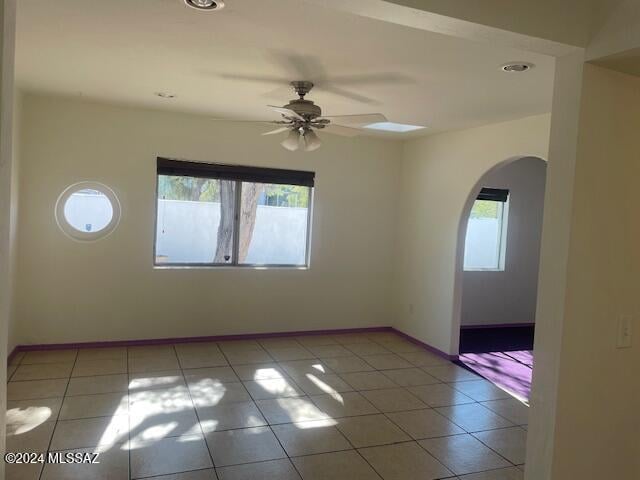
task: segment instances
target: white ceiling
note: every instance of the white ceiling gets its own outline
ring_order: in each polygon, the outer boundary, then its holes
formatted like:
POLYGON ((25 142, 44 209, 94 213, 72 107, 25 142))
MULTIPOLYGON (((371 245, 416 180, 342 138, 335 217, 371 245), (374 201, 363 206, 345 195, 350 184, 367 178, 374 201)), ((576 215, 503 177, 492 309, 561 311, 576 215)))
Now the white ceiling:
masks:
POLYGON ((295 0, 228 0, 224 10, 205 14, 185 7, 180 0, 19 0, 16 70, 18 86, 24 89, 162 109, 201 113, 220 118, 274 119, 265 104, 282 105, 295 96, 287 89, 287 80, 312 80, 318 85, 309 97, 321 106, 326 115, 382 112, 392 121, 429 126, 429 132, 463 128, 550 112, 554 62, 550 57, 448 37, 341 12, 295 0), (504 74, 499 68, 503 63, 519 59, 537 64, 526 74, 504 74), (158 91, 174 93, 178 98, 167 100, 153 96, 158 91), (243 76, 274 78, 277 82, 239 79, 243 76))

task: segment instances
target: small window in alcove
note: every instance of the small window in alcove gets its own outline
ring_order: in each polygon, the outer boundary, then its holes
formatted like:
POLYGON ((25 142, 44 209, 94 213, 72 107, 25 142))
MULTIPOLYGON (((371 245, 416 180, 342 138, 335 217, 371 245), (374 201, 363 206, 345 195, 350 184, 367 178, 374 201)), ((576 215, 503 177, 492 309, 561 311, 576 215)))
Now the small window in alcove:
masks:
POLYGON ((469 216, 465 243, 464 266, 464 271, 503 271, 505 267, 506 239, 509 201, 509 191, 503 189, 483 188, 474 203, 469 216))

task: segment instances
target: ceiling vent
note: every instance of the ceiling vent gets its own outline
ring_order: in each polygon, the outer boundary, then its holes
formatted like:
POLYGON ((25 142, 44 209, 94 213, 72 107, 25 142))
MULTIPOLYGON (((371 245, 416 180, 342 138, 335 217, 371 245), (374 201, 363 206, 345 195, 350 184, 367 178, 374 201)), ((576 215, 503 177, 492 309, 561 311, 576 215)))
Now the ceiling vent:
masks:
POLYGON ((202 11, 210 11, 219 10, 223 8, 225 4, 223 0, 184 0, 185 4, 190 7, 202 11))

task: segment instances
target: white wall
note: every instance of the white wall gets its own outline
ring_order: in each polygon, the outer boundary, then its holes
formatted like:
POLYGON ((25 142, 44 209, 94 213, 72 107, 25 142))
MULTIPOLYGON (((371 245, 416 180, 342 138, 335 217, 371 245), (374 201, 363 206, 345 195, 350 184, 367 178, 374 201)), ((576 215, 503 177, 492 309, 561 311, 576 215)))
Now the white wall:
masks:
MULTIPOLYGON (((5 454, 5 421, 4 412, 6 408, 6 362, 8 351, 8 342, 9 326, 12 309, 12 272, 15 255, 14 226, 15 212, 11 201, 14 190, 15 173, 13 169, 12 131, 14 92, 14 49, 15 27, 15 2, 11 0, 0 0, 0 455, 5 454)), ((4 478, 5 462, 0 460, 0 478, 4 478)))
POLYGON ((310 155, 290 154, 271 139, 259 137, 260 128, 209 121, 202 117, 133 109, 27 94, 23 102, 22 129, 31 132, 22 144, 20 239, 18 274, 18 342, 26 344, 353 327, 396 324, 402 330, 446 352, 457 353, 457 333, 453 333, 456 267, 457 240, 465 204, 479 178, 496 164, 515 156, 546 156, 549 115, 416 139, 405 144, 368 138, 348 139, 325 135, 325 146, 310 155), (310 270, 158 270, 152 269, 155 163, 157 155, 198 160, 307 169, 317 171, 310 270), (123 220, 114 234, 93 244, 74 242, 60 232, 53 216, 53 205, 65 186, 81 180, 96 180, 113 187, 123 204, 123 220))
MULTIPOLYGON (((640 479, 640 443, 637 438, 640 427, 640 345, 637 337, 640 326, 640 298, 638 294, 638 279, 640 275, 640 210, 637 199, 637 182, 640 177, 640 138, 637 133, 640 122, 640 79, 589 65, 585 65, 577 148, 569 249, 559 365, 556 411, 552 412, 555 425, 551 475, 552 479, 577 478, 609 478, 640 479), (632 348, 616 349, 618 322, 621 315, 631 315, 635 337, 632 348)), ((536 460, 535 444, 530 443, 530 459, 536 460)))
POLYGON ((458 242, 463 213, 467 201, 479 179, 494 166, 509 159, 526 156, 547 157, 550 115, 542 115, 465 130, 439 134, 407 142, 402 163, 399 235, 396 250, 397 262, 395 300, 397 320, 396 324, 399 329, 447 353, 457 354, 460 310, 454 312, 454 302, 458 302, 462 276, 461 265, 456 266, 456 258, 463 248, 463 240, 458 242))
POLYGON ((20 121, 22 109, 22 95, 18 90, 14 90, 14 96, 13 111, 12 140, 11 144, 12 150, 11 181, 10 236, 11 258, 10 268, 12 269, 10 274, 12 283, 10 291, 10 309, 7 338, 8 342, 7 350, 7 354, 10 355, 18 344, 16 321, 17 323, 17 290, 14 285, 17 268, 18 235, 17 231, 18 227, 19 197, 19 170, 20 148, 20 121))
POLYGON ((463 280, 461 325, 480 325, 522 323, 534 323, 536 311, 538 272, 546 174, 546 161, 536 158, 523 158, 499 167, 482 177, 479 183, 479 187, 502 188, 510 191, 507 224, 505 266, 504 271, 465 271, 463 280))
POLYGON ((18 274, 18 333, 21 344, 171 337, 390 325, 394 226, 401 143, 367 138, 350 139, 325 134, 323 148, 309 154, 286 152, 276 138, 259 136, 267 127, 215 122, 203 117, 116 107, 51 97, 25 95, 22 130, 29 133, 22 144, 18 274), (200 269, 160 270, 152 268, 155 212, 155 163, 158 156, 217 162, 311 170, 317 173, 311 245, 311 268, 307 270, 200 269), (95 180, 112 187, 122 201, 122 222, 110 236, 94 243, 78 243, 65 236, 57 227, 52 210, 59 194, 70 184, 83 180, 95 180))

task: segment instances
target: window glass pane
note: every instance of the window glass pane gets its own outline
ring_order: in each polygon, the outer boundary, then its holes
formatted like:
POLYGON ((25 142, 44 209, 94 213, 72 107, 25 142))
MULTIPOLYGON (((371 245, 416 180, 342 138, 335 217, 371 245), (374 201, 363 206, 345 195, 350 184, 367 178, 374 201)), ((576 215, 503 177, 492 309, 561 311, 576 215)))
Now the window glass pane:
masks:
POLYGON ((232 263, 235 195, 235 182, 193 177, 158 175, 157 231, 156 236, 156 263, 186 264, 195 263, 232 263))
POLYGON ((308 228, 308 214, 310 194, 310 188, 302 186, 243 182, 242 184, 239 249, 239 263, 250 264, 294 265, 305 265, 308 228))
POLYGON ((64 204, 64 219, 75 229, 82 232, 97 232, 103 230, 111 221, 113 217, 113 207, 108 197, 102 192, 92 189, 82 189, 71 194, 64 204))
POLYGON ((465 246, 464 269, 501 269, 502 230, 503 214, 505 203, 485 200, 476 200, 473 205, 468 223, 465 246))

